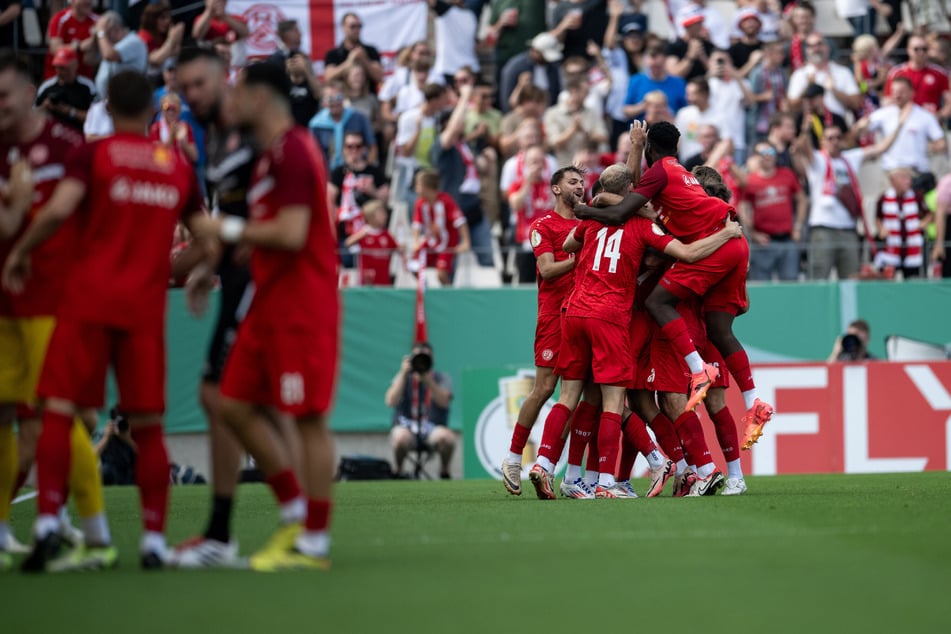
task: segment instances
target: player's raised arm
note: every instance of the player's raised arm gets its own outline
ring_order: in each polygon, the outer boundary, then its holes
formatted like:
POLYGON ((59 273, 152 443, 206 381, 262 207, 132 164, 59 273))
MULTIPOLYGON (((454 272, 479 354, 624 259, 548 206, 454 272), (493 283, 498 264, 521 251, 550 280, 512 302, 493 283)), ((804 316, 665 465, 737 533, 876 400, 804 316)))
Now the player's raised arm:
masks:
POLYGON ((638 193, 629 194, 618 204, 602 208, 594 208, 579 204, 574 209, 575 216, 582 219, 592 219, 604 224, 617 225, 622 224, 637 214, 642 207, 648 202, 648 198, 638 193))
POLYGON ((670 242, 664 249, 664 253, 686 262, 695 262, 709 256, 729 240, 742 237, 742 228, 740 224, 731 219, 727 219, 723 229, 709 236, 686 245, 676 239, 670 242))

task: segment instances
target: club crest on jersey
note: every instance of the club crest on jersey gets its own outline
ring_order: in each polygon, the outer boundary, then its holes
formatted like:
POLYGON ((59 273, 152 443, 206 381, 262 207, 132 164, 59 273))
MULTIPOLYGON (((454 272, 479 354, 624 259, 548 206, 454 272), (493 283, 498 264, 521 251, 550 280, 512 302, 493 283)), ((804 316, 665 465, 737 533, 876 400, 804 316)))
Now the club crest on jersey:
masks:
POLYGON ((543 360, 547 361, 551 361, 553 358, 554 354, 552 350, 550 349, 547 349, 543 350, 542 355, 543 360))
POLYGON ((49 157, 49 148, 45 145, 41 144, 37 144, 30 149, 29 158, 30 163, 34 165, 41 165, 45 163, 49 157))
POLYGON ((530 242, 533 248, 537 248, 541 244, 542 238, 539 232, 535 229, 532 229, 530 236, 530 242))

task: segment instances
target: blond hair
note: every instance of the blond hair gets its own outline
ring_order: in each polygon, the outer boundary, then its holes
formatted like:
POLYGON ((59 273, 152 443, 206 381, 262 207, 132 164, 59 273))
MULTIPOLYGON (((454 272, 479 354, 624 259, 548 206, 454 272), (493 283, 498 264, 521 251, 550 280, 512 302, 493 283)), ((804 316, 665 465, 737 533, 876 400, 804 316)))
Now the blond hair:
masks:
POLYGON ((368 223, 378 211, 385 211, 385 204, 379 200, 374 199, 366 202, 361 209, 364 218, 368 223))
POLYGON ((622 195, 627 193, 633 180, 633 173, 627 165, 621 163, 617 163, 609 166, 603 171, 599 179, 604 190, 610 193, 622 195))

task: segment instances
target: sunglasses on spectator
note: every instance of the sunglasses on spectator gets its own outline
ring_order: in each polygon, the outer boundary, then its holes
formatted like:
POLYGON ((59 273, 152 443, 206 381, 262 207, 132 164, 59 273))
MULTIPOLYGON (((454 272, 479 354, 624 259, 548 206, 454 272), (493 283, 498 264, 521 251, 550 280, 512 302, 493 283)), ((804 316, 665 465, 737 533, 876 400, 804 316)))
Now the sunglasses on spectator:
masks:
POLYGON ((775 157, 777 153, 775 148, 769 147, 765 147, 757 150, 756 152, 759 156, 768 157, 775 157))
POLYGON ((814 48, 823 46, 824 42, 819 41, 817 42, 806 42, 806 46, 810 48, 814 48))
POLYGON ((927 52, 929 48, 925 47, 914 47, 910 49, 915 52, 927 52))
POLYGON ((348 24, 348 28, 353 29, 358 29, 362 28, 363 24, 358 22, 356 23, 352 23, 348 24))
POLYGON ((361 149, 365 146, 363 145, 365 144, 361 143, 352 144, 349 143, 344 145, 345 149, 361 149))
POLYGON ((843 135, 839 134, 832 134, 830 135, 826 135, 824 136, 825 140, 831 141, 836 140, 841 140, 843 135))
POLYGON ((167 103, 162 105, 162 109, 165 111, 177 111, 179 110, 178 106, 177 106, 173 104, 167 103))

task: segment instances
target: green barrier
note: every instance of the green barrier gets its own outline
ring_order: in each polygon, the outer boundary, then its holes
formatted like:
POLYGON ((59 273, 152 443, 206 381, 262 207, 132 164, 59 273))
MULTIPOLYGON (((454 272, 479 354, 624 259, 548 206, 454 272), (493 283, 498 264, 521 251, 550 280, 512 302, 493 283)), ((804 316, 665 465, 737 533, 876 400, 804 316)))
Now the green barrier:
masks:
MULTIPOLYGON (((850 320, 861 316, 870 322, 873 331, 872 354, 884 358, 884 337, 893 333, 942 345, 951 339, 946 323, 951 311, 951 281, 922 281, 918 282, 856 282, 750 286, 751 311, 736 320, 736 332, 747 347, 753 362, 825 360, 835 339, 850 320)), ((436 368, 452 376, 456 390, 450 418, 451 428, 462 429, 465 396, 461 390, 464 372, 484 368, 530 368, 533 364, 533 343, 536 309, 536 291, 532 288, 508 288, 491 290, 434 289, 427 292, 426 303, 430 339, 434 347, 436 368)), ((384 393, 412 342, 415 290, 350 288, 344 291, 343 353, 332 425, 336 431, 386 431, 393 415, 383 402, 384 393)), ((168 325, 169 365, 168 390, 168 428, 171 433, 203 431, 206 427, 197 399, 197 386, 214 315, 196 320, 186 313, 182 292, 170 292, 168 325)))

